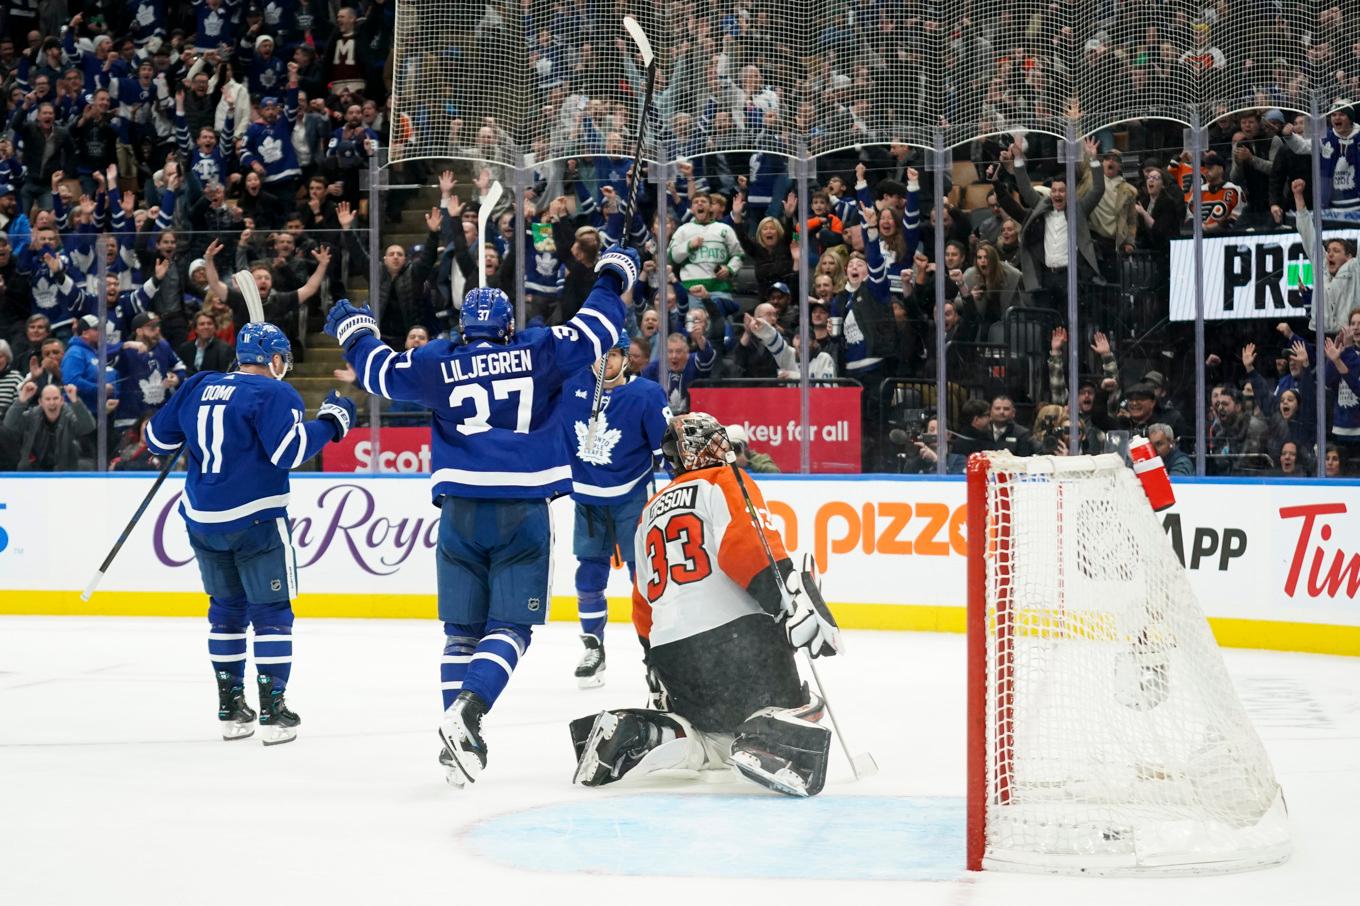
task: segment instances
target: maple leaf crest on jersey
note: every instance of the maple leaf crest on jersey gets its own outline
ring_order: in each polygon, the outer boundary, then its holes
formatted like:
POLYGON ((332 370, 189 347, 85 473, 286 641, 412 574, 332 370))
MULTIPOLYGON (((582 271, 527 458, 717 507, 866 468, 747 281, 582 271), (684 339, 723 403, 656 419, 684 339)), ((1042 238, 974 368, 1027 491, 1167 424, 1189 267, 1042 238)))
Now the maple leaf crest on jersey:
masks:
POLYGON ((283 146, 280 139, 270 136, 261 141, 259 148, 260 155, 266 163, 277 163, 283 157, 283 146))
POLYGON ((576 421, 574 426, 577 442, 577 455, 582 461, 594 465, 607 465, 611 463, 613 450, 622 438, 622 431, 616 428, 610 428, 604 412, 600 413, 601 429, 596 432, 594 443, 589 450, 584 447, 588 431, 588 422, 576 421))

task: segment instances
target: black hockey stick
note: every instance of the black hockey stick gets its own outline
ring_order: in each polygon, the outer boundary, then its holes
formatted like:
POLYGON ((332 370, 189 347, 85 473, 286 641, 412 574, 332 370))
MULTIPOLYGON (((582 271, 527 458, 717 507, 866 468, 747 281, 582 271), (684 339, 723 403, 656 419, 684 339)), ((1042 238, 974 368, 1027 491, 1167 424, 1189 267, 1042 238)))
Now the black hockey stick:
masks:
MULTIPOLYGON (((878 767, 871 753, 867 751, 852 755, 843 733, 840 729, 814 660, 806 648, 800 648, 799 652, 804 655, 804 661, 810 670, 817 693, 821 699, 831 722, 837 738, 857 780, 872 776, 878 772, 878 767)), ((741 471, 735 462, 735 455, 729 452, 729 465, 740 489, 750 518, 760 541, 769 566, 776 581, 782 590, 787 588, 763 528, 761 520, 748 491, 741 471)))
MULTIPOLYGON (((656 71, 655 59, 650 42, 640 24, 632 16, 624 16, 623 24, 642 58, 645 70, 645 86, 634 148, 632 169, 630 175, 627 195, 622 208, 622 233, 619 244, 625 244, 628 236, 629 226, 636 200, 642 163, 641 157, 648 115, 653 95, 656 71)), ((591 412, 583 448, 588 451, 593 449, 599 424, 609 349, 604 350, 598 362, 598 367, 592 400, 591 412)))
POLYGON ((182 454, 186 445, 180 444, 167 458, 153 484, 96 572, 80 595, 82 603, 88 601, 122 547, 133 531, 171 470, 182 454))

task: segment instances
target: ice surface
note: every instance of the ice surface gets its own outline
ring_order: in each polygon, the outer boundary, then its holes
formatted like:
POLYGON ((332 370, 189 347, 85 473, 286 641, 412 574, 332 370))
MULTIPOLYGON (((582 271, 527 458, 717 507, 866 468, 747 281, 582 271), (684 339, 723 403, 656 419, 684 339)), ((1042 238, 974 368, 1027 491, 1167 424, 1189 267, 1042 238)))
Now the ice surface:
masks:
POLYGON ((875 632, 848 632, 848 656, 818 664, 853 750, 872 749, 880 775, 856 784, 837 748, 828 787, 816 800, 798 801, 767 794, 726 774, 625 783, 598 791, 574 787, 567 720, 609 707, 641 705, 645 693, 630 627, 611 627, 606 686, 578 691, 572 673, 580 649, 573 626, 556 624, 540 629, 510 688, 486 723, 491 762, 478 784, 460 793, 445 786, 437 762, 439 623, 428 621, 300 621, 289 703, 304 717, 298 742, 266 750, 257 739, 228 743, 217 738, 215 690, 207 660, 204 621, 165 619, 0 618, 0 904, 134 903, 466 903, 717 904, 749 897, 780 906, 803 903, 992 904, 1328 904, 1353 898, 1351 817, 1360 809, 1360 660, 1262 652, 1226 651, 1229 670, 1269 749, 1291 810, 1296 855, 1284 867, 1227 877, 1148 880, 1075 879, 963 871, 964 646, 960 636, 875 632))

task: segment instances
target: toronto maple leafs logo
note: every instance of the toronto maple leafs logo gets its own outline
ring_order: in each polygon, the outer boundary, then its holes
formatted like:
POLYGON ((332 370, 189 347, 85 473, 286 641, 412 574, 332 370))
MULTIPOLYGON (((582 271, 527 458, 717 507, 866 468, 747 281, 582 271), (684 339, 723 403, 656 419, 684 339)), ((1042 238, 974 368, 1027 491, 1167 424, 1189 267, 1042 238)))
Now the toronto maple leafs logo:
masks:
POLYGON ((545 252, 539 252, 535 254, 535 268, 537 273, 542 274, 552 274, 556 272, 558 263, 556 255, 552 250, 545 252))
POLYGON ((283 156, 283 146, 281 140, 273 136, 269 136, 259 143, 259 153, 265 162, 270 164, 279 162, 283 156))
POLYGON ((582 461, 592 465, 607 465, 612 463, 612 451, 622 438, 622 430, 609 427, 607 419, 602 411, 599 417, 600 424, 590 448, 585 448, 586 439, 589 432, 587 421, 576 421, 575 426, 577 441, 577 455, 582 461))
POLYGON ((272 68, 266 68, 261 71, 258 76, 258 80, 261 86, 267 89, 275 86, 278 81, 278 75, 272 68))

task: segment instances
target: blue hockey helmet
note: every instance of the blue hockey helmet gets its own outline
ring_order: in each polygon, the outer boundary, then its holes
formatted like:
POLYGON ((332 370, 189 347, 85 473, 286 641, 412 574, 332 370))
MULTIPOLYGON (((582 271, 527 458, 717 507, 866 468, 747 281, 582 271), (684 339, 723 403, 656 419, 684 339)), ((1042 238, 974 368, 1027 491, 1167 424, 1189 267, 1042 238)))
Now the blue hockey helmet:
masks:
POLYGON ((460 329, 464 339, 506 340, 514 333, 514 310, 508 297, 500 288, 480 287, 468 291, 464 297, 461 309, 460 329))
POLYGON ((243 326, 237 335, 236 344, 236 357, 240 364, 266 365, 277 379, 281 379, 292 366, 291 346, 287 337, 280 328, 270 323, 254 321, 243 326), (285 362, 283 373, 274 374, 272 361, 275 355, 281 356, 285 362))

